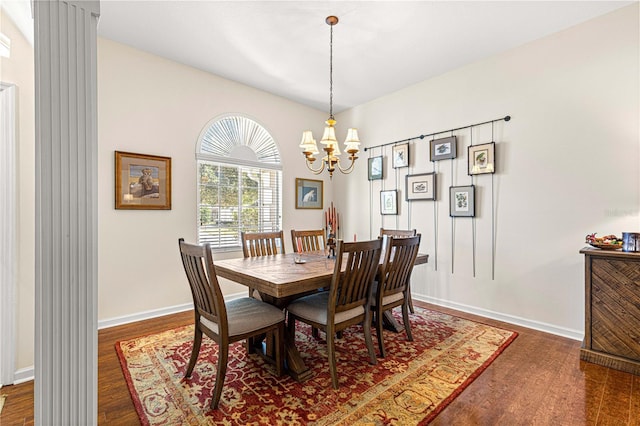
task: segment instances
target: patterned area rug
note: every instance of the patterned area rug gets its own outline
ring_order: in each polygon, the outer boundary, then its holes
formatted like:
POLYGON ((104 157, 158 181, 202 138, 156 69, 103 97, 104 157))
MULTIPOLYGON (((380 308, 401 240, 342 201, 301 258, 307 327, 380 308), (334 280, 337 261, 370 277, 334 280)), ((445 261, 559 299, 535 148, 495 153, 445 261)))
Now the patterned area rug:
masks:
MULTIPOLYGON (((189 326, 117 343, 116 348, 137 412, 143 425, 338 425, 427 424, 474 380, 516 337, 516 333, 434 311, 416 307, 416 314, 410 315, 414 342, 408 342, 404 333, 384 332, 387 358, 378 358, 378 365, 370 365, 361 327, 357 326, 346 330, 336 344, 340 389, 332 389, 323 332, 318 339, 311 336, 311 328, 301 323, 296 333, 296 344, 308 366, 312 366, 313 376, 301 384, 286 375, 278 378, 271 374, 274 370, 260 356, 248 354, 240 342, 231 346, 228 369, 219 408, 216 412, 209 409, 215 377, 217 345, 205 336, 198 361, 190 380, 182 379, 190 356, 193 328, 189 326)), ((401 313, 394 313, 401 324, 401 313)))

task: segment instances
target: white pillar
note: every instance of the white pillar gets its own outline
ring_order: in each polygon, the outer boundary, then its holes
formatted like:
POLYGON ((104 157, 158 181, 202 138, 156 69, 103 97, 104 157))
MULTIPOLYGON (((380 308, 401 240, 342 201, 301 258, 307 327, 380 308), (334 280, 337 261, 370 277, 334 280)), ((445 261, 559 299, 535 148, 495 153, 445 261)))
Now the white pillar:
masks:
POLYGON ((35 313, 35 425, 97 425, 97 133, 96 83, 97 79, 97 22, 99 14, 99 1, 34 0, 33 5, 35 32, 36 147, 36 170, 35 313))
POLYGON ((2 349, 0 349, 0 386, 14 384, 16 338, 16 330, 15 311, 17 280, 17 242, 16 238, 17 218, 17 169, 16 128, 16 86, 0 82, 0 180, 2 184, 0 188, 0 336, 2 336, 2 349))

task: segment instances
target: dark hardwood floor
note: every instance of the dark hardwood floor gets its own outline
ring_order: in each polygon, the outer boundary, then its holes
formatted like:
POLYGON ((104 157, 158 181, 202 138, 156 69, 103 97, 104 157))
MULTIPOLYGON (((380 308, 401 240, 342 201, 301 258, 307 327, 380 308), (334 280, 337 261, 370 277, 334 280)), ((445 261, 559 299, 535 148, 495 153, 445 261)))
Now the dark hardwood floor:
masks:
MULTIPOLYGON (((433 425, 619 425, 640 426, 640 377, 579 360, 580 342, 436 306, 414 301, 414 304, 519 332, 519 337, 468 387, 433 421, 433 425)), ((192 312, 186 312, 107 329, 99 330, 98 395, 98 425, 138 425, 139 421, 128 391, 114 347, 116 341, 153 333, 193 322, 192 312)), ((0 394, 8 395, 0 418, 0 425, 33 425, 33 382, 0 388, 0 394)))

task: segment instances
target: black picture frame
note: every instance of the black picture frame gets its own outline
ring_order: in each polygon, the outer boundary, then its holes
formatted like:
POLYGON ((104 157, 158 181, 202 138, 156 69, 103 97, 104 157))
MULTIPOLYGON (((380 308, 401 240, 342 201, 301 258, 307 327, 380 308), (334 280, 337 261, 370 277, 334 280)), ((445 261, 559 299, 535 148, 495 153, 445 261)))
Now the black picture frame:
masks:
POLYGON ((437 161, 448 159, 453 159, 457 157, 457 136, 451 136, 444 138, 434 139, 430 141, 430 159, 432 162, 437 161))
POLYGON ((392 158, 393 168, 404 168, 409 166, 410 157, 409 154, 409 142, 405 143, 397 144, 392 147, 392 158))
POLYGON ((453 186, 449 188, 450 214, 451 217, 475 217, 475 185, 468 185, 466 186, 453 186))
POLYGON ((380 211, 382 215, 398 215, 398 190, 384 190, 380 192, 380 211))
POLYGON ((383 156, 378 156, 376 157, 372 157, 368 159, 368 180, 372 181, 373 180, 379 180, 383 179, 383 156))
POLYGON ((486 143, 477 145, 472 145, 468 147, 468 175, 491 174, 495 173, 496 168, 495 157, 495 142, 486 143))
POLYGON ((436 178, 436 172, 412 175, 406 175, 405 182, 405 197, 407 202, 422 200, 436 200, 437 191, 436 178))

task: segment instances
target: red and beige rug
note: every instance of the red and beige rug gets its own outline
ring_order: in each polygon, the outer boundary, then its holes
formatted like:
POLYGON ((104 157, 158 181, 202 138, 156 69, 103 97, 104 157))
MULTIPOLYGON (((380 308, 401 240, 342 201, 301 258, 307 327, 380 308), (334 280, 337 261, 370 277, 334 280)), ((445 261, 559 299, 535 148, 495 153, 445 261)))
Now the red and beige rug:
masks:
MULTIPOLYGON (((274 370, 257 355, 248 355, 240 342, 230 348, 229 364, 219 409, 215 411, 208 409, 215 378, 217 345, 204 336, 199 360, 190 379, 182 379, 190 356, 193 328, 189 326, 117 343, 116 348, 137 412, 143 425, 316 425, 389 424, 408 425, 428 423, 472 382, 517 337, 516 333, 434 311, 416 307, 416 314, 411 315, 414 342, 408 342, 404 333, 384 332, 387 358, 378 358, 378 365, 370 365, 361 328, 357 327, 345 330, 343 337, 337 341, 337 361, 340 383, 339 390, 332 389, 323 332, 318 340, 312 337, 310 327, 301 324, 297 331, 296 344, 307 364, 313 368, 313 377, 300 384, 288 376, 277 378, 270 373, 274 370)), ((394 313, 401 322, 399 311, 394 313)))

